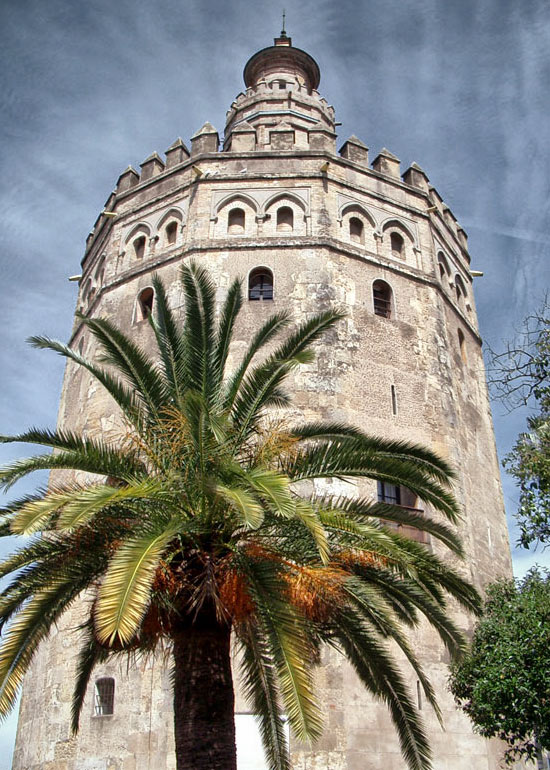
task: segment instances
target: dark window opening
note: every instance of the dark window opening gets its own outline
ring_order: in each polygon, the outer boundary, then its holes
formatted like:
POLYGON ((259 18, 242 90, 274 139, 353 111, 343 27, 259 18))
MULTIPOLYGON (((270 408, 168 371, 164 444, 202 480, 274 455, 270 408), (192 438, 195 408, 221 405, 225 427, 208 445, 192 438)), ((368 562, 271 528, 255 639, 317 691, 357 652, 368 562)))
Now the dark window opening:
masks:
POLYGON ((396 505, 401 505, 401 490, 399 486, 379 481, 377 482, 378 488, 378 502, 396 505))
POLYGON ((395 385, 391 384, 391 395, 392 411, 393 415, 397 415, 397 403, 396 390, 395 385))
POLYGON ((113 715, 114 711, 114 703, 115 681, 112 677, 105 677, 96 681, 95 686, 94 711, 94 716, 106 716, 113 715))
POLYGON ((139 314, 139 320, 145 320, 152 313, 153 307, 154 296, 154 292, 152 288, 148 287, 148 288, 143 289, 138 298, 139 314))
POLYGON ((373 296, 374 314, 387 318, 391 318, 391 304, 392 292, 390 286, 385 281, 377 280, 373 284, 373 296))
POLYGON ((135 256, 140 259, 144 257, 146 244, 146 240, 145 236, 141 236, 134 240, 133 245, 135 256))
MULTIPOLYGON (((391 505, 396 505, 416 515, 423 514, 424 510, 418 507, 418 499, 414 493, 407 488, 385 482, 377 481, 377 498, 379 503, 383 503, 391 505)), ((382 519, 382 523, 390 530, 416 541, 428 545, 430 541, 428 533, 409 525, 391 521, 386 521, 382 519)))
POLYGON ((363 243, 363 237, 364 227, 362 221, 356 217, 352 217, 349 221, 349 230, 350 240, 354 242, 363 243))
POLYGON ((166 227, 165 232, 166 238, 166 242, 168 245, 172 245, 176 243, 177 233, 177 222, 174 221, 169 223, 166 227))
POLYGON ((390 243, 392 256, 399 258, 403 258, 404 245, 404 241, 402 237, 399 233, 393 232, 390 235, 390 243))
POLYGON ((276 227, 278 232, 288 232, 293 230, 293 210, 287 206, 282 206, 277 211, 277 223, 276 227))
POLYGON ((249 300, 273 300, 273 274, 266 268, 260 268, 255 270, 250 274, 249 281, 249 290, 248 294, 249 300))

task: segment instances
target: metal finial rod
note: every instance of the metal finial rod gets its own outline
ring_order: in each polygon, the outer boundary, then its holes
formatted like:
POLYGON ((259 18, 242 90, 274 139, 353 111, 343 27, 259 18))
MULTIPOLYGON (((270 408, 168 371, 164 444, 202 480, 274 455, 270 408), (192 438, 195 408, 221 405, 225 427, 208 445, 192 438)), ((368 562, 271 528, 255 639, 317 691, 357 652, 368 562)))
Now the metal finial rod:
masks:
POLYGON ((282 25, 281 36, 284 37, 286 36, 286 28, 285 30, 286 22, 286 9, 283 8, 282 19, 282 25))

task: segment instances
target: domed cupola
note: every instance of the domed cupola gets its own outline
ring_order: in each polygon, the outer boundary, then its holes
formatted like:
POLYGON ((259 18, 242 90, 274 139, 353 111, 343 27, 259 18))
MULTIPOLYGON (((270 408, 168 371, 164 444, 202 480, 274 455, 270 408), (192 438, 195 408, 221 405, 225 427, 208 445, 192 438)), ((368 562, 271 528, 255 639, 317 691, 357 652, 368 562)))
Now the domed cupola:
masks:
POLYGON ((243 76, 247 91, 238 95, 228 111, 225 131, 224 150, 234 152, 250 151, 321 150, 335 152, 335 121, 334 110, 319 94, 317 90, 320 80, 319 64, 306 52, 292 46, 292 41, 283 28, 280 37, 274 39, 274 45, 260 50, 251 57, 245 66, 243 76))
POLYGON ((248 88, 254 88, 261 82, 265 82, 273 87, 274 83, 280 86, 282 80, 284 88, 292 84, 300 88, 304 87, 310 95, 313 89, 317 89, 320 82, 320 71, 316 62, 308 53, 292 46, 292 41, 283 30, 280 37, 274 39, 274 45, 260 50, 250 58, 245 66, 243 74, 245 83, 248 88))

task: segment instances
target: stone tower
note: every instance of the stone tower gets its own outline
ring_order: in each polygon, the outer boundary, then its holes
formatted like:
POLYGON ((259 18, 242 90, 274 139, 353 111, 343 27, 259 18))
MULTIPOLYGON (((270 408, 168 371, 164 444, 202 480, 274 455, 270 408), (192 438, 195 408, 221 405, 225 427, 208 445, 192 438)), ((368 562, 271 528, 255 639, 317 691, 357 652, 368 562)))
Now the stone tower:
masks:
MULTIPOLYGON (((251 58, 244 68, 245 89, 229 107, 222 146, 215 128, 208 122, 192 136, 189 149, 180 138, 167 149, 164 160, 155 152, 141 164, 141 174, 129 167, 122 174, 89 235, 82 264, 78 309, 87 314, 113 319, 144 347, 152 341, 147 315, 155 300, 150 278, 155 271, 165 281, 173 308, 181 307, 178 273, 183 259, 193 258, 207 265, 218 284, 220 301, 233 277, 242 275, 248 297, 237 332, 242 345, 268 314, 288 306, 297 320, 329 306, 345 307, 348 314, 331 346, 319 345, 316 361, 294 375, 294 403, 305 419, 328 418, 351 422, 374 434, 424 443, 451 461, 460 473, 455 491, 464 511, 462 535, 469 556, 463 571, 478 586, 510 571, 510 554, 475 310, 466 234, 418 164, 401 173, 399 158, 383 148, 369 165, 367 146, 353 135, 336 152, 335 111, 319 94, 320 71, 315 61, 284 34, 251 58)), ((70 736, 70 707, 78 614, 76 609, 40 649, 24 687, 13 770, 172 770, 174 766, 170 686, 163 658, 136 661, 133 667, 110 665, 98 667, 83 710, 80 735, 70 736)), ((327 722, 324 737, 311 751, 292 743, 294 767, 304 770, 396 770, 404 765, 386 707, 370 698, 359 685, 349 665, 332 650, 326 653, 318 678, 327 722)), ((446 689, 447 670, 444 650, 432 631, 422 628, 412 640, 437 691, 447 728, 443 733, 429 707, 421 703, 438 770, 490 770, 496 767, 499 746, 473 735, 466 719, 457 712, 446 689)), ((72 363, 67 364, 58 424, 109 439, 116 435, 120 420, 104 391, 72 363)), ((404 490, 372 486, 371 492, 412 507, 421 506, 404 490)), ((93 357, 93 342, 76 319, 70 344, 93 357)), ((251 728, 245 702, 237 696, 237 732, 251 728)), ((239 743, 242 770, 254 770, 264 765, 246 761, 239 743)), ((418 685, 412 672, 409 679, 413 693, 418 685)), ((464 627, 472 620, 458 617, 464 627)))

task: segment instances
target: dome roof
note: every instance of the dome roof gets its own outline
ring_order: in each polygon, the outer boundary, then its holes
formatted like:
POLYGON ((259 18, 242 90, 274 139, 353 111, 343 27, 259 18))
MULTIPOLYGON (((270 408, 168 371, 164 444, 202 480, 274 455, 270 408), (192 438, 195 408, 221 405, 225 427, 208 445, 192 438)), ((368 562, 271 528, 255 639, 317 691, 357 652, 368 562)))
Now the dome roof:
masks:
POLYGON ((308 53, 292 46, 291 38, 284 34, 274 40, 274 45, 263 49, 254 54, 246 63, 243 74, 244 80, 247 87, 254 87, 259 80, 273 73, 287 73, 301 76, 304 80, 308 90, 317 89, 320 82, 320 70, 316 62, 308 53))

